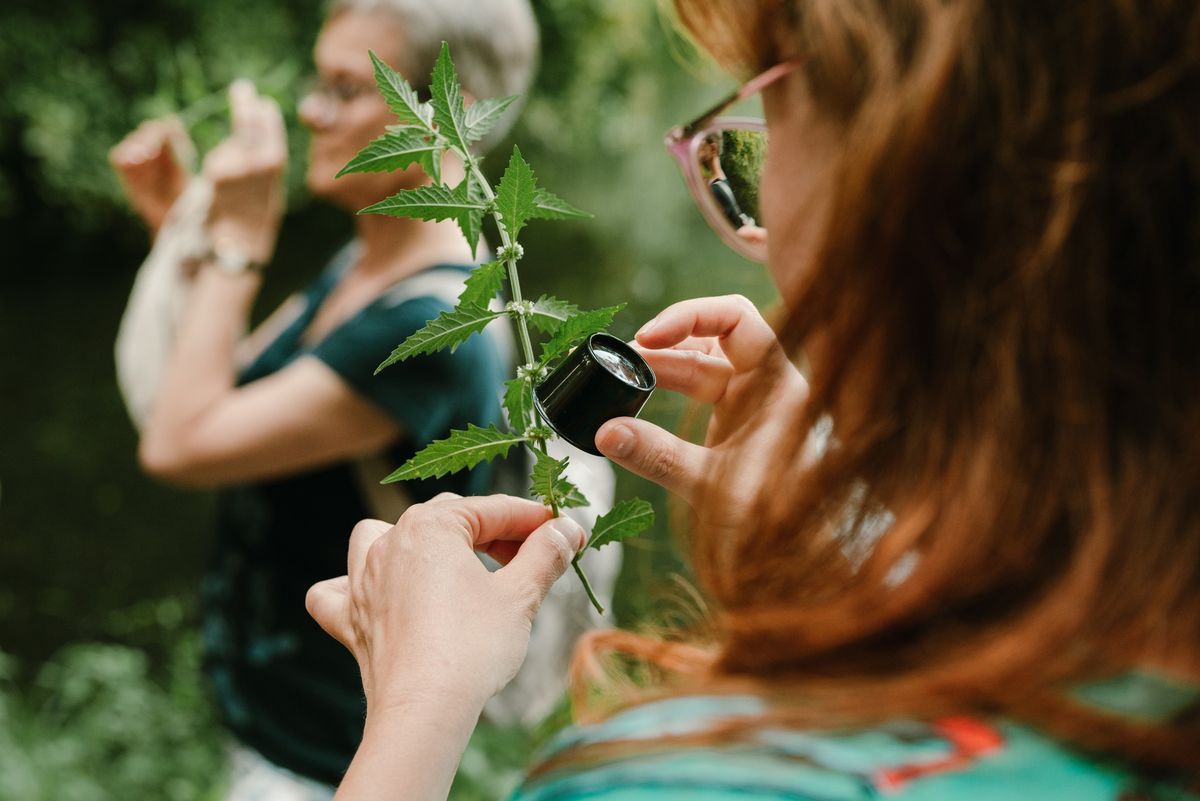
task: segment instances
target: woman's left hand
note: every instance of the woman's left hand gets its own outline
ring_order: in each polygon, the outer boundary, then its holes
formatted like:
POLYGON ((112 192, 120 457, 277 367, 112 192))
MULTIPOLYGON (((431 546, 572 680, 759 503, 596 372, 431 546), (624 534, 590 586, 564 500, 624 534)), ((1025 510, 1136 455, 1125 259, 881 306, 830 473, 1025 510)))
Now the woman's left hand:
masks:
POLYGON ((392 707, 403 707, 421 699, 475 706, 474 714, 515 675, 525 657, 533 618, 551 585, 565 571, 585 540, 582 528, 567 517, 554 518, 541 503, 502 495, 464 498, 446 492, 431 501, 411 507, 394 526, 377 520, 363 520, 354 529, 349 543, 348 575, 315 584, 307 595, 307 609, 324 630, 344 644, 358 660, 367 697, 368 717, 392 707), (495 572, 489 572, 472 551, 486 552, 505 566, 495 572))
POLYGON ((238 80, 230 87, 229 94, 232 124, 232 134, 212 149, 204 159, 203 174, 213 184, 213 197, 208 220, 210 238, 215 246, 234 248, 255 262, 265 263, 272 255, 285 203, 283 177, 287 161, 286 131, 278 105, 271 98, 259 96, 250 81, 238 80))

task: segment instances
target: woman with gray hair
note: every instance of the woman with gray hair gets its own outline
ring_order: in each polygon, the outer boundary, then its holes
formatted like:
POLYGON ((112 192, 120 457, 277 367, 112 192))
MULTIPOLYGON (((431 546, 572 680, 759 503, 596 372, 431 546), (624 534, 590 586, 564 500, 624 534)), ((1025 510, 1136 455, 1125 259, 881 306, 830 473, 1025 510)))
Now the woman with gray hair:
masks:
MULTIPOLYGON (((491 488, 486 470, 382 488, 378 479, 417 450, 455 428, 500 421, 498 398, 508 368, 503 330, 474 338, 456 350, 405 362, 374 376, 373 371, 397 343, 452 304, 477 257, 454 224, 357 215, 355 237, 312 285, 295 295, 248 337, 240 336, 261 283, 260 269, 271 257, 284 206, 285 133, 278 107, 241 81, 230 92, 234 133, 206 156, 200 176, 192 179, 175 155, 180 131, 161 121, 146 123, 113 149, 112 161, 134 205, 156 237, 149 263, 165 261, 171 279, 187 274, 186 296, 156 377, 146 382, 145 402, 128 404, 141 429, 139 456, 148 473, 176 484, 219 487, 217 549, 203 587, 206 663, 223 716, 238 739, 230 799, 314 799, 331 797, 363 733, 362 691, 354 658, 322 634, 305 613, 304 597, 311 583, 345 569, 346 540, 328 537, 366 516, 395 520, 404 506, 442 493, 477 494, 491 488), (191 222, 200 246, 189 268, 180 232, 191 222)), ((335 178, 338 170, 394 120, 374 84, 369 50, 417 80, 429 74, 442 40, 449 42, 466 92, 478 98, 526 91, 534 68, 538 34, 528 0, 336 0, 315 45, 316 83, 300 104, 300 119, 313 131, 306 183, 312 193, 350 212, 430 180, 419 168, 335 178)), ((146 293, 136 285, 121 337, 134 345, 148 337, 132 335, 146 293)), ((484 148, 506 133, 512 116, 497 125, 484 148)), ((118 367, 138 361, 118 342, 118 367)), ((442 170, 449 183, 463 167, 448 160, 442 170)), ((522 714, 535 705, 529 696, 508 711, 522 714)), ((612 482, 606 466, 595 475, 612 482)))

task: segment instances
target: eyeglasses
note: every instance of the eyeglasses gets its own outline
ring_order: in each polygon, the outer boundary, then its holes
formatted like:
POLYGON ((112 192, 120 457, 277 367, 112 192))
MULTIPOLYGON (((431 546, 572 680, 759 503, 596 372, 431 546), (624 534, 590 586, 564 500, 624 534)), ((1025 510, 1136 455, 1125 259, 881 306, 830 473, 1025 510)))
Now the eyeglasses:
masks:
POLYGON ((320 76, 311 76, 303 82, 301 97, 314 96, 326 101, 340 105, 348 104, 360 97, 376 91, 376 85, 372 82, 355 82, 342 79, 330 79, 320 76))
POLYGON ((714 230, 733 250, 749 260, 763 262, 767 255, 767 230, 762 224, 759 203, 759 188, 767 150, 767 126, 761 118, 718 116, 732 105, 752 96, 799 67, 799 62, 787 62, 772 67, 749 81, 736 92, 689 123, 672 129, 665 137, 666 149, 678 162, 686 183, 702 214, 714 230))
MULTIPOLYGON (((372 82, 347 80, 341 78, 331 79, 318 75, 308 77, 302 84, 300 96, 302 100, 317 99, 323 104, 326 116, 332 121, 338 111, 361 97, 370 96, 379 96, 376 84, 372 82)), ((427 87, 418 85, 415 88, 420 99, 424 101, 429 99, 430 93, 427 87)))

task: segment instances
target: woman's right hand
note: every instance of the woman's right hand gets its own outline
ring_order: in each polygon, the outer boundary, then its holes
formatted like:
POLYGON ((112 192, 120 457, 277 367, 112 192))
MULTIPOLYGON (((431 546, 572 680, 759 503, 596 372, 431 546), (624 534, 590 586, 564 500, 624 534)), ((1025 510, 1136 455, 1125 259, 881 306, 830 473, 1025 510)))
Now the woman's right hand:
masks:
MULTIPOLYGON (((766 453, 805 402, 808 394, 806 381, 788 357, 770 325, 747 298, 735 295, 687 300, 668 307, 637 332, 634 345, 656 371, 657 386, 683 394, 696 401, 713 405, 704 446, 692 444, 647 421, 621 417, 603 424, 596 435, 596 446, 605 456, 634 473, 661 485, 695 507, 698 493, 706 489, 711 456, 736 448, 766 453), (769 417, 758 414, 769 408, 769 417)), ((740 462, 735 486, 727 487, 729 506, 737 507, 736 499, 751 499, 765 478, 766 463, 740 462)))
POLYGON ((145 121, 109 151, 109 160, 117 175, 125 195, 136 212, 153 235, 157 234, 167 213, 183 191, 191 177, 187 164, 195 158, 195 148, 181 122, 174 116, 145 121))

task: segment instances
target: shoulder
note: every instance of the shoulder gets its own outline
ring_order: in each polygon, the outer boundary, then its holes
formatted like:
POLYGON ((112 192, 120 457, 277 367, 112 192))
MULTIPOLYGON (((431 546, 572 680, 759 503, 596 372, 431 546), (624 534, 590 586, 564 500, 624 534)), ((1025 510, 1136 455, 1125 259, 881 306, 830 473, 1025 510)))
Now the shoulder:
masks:
POLYGON ((759 699, 743 697, 683 697, 636 707, 595 726, 579 727, 564 732, 543 757, 551 759, 578 748, 585 762, 546 772, 520 790, 513 801, 571 801, 586 798, 602 801, 637 801, 666 798, 711 799, 813 799, 847 801, 885 796, 903 801, 948 801, 952 799, 1046 801, 1065 798, 1110 799, 1139 784, 1137 777, 1118 765, 1093 761, 1020 725, 959 718, 930 723, 899 721, 864 730, 837 732, 809 732, 761 729, 737 743, 653 747, 662 738, 699 734, 723 720, 758 716, 767 710, 759 699), (606 744, 611 747, 593 749, 591 757, 587 747, 606 744))
POLYGON ((453 310, 472 268, 470 265, 442 264, 432 266, 389 287, 362 310, 355 321, 359 323, 386 320, 390 325, 399 327, 406 335, 422 327, 441 313, 453 310))
POLYGON ((465 404, 474 412, 474 405, 497 397, 505 369, 503 354, 490 332, 475 332, 455 346, 411 357, 377 372, 378 368, 399 344, 444 313, 453 310, 471 267, 459 265, 436 265, 392 286, 315 347, 314 354, 343 374, 358 376, 351 383, 373 396, 389 393, 410 399, 405 403, 415 403, 418 397, 437 398, 457 409, 465 404))
MULTIPOLYGON (((420 329, 444 313, 453 311, 474 265, 450 264, 438 264, 392 286, 366 309, 364 315, 377 323, 382 320, 390 332, 399 334, 396 343, 420 329)), ((506 355, 499 329, 505 322, 501 318, 487 326, 485 330, 476 332, 453 348, 442 349, 431 355, 427 363, 442 362, 451 369, 477 371, 492 363, 500 364, 506 355)))
POLYGON ((458 265, 436 265, 389 287, 333 331, 326 340, 353 340, 360 344, 365 340, 380 339, 393 346, 423 327, 440 314, 453 309, 469 272, 469 267, 458 265))

